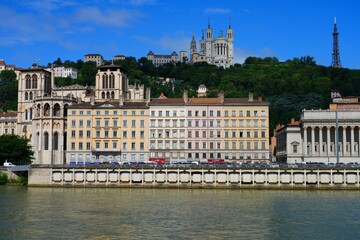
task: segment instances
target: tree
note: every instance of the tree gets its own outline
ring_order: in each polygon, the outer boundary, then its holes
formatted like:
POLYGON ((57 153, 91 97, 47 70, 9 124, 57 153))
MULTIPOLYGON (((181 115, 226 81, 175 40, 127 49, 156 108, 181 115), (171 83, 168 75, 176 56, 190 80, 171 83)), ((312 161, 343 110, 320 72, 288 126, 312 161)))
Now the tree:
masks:
POLYGON ((19 165, 30 164, 34 153, 30 144, 29 145, 30 140, 28 139, 23 138, 17 135, 1 135, 0 138, 0 163, 2 166, 5 161, 6 160, 16 165, 19 165))
POLYGON ((16 81, 16 75, 14 71, 12 70, 4 70, 0 72, 0 109, 5 110, 16 110, 17 104, 17 94, 18 84, 16 81))
POLYGON ((83 64, 83 68, 80 71, 79 77, 80 79, 80 84, 90 86, 94 86, 95 84, 95 77, 97 73, 98 70, 97 69, 96 63, 92 61, 88 61, 83 64))

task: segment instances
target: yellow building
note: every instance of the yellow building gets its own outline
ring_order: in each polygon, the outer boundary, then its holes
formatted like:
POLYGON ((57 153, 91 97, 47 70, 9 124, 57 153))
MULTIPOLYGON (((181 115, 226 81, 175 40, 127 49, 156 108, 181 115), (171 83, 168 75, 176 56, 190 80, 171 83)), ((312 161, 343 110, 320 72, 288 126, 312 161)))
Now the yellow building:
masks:
POLYGON ((0 114, 0 135, 12 134, 16 134, 17 118, 17 113, 15 112, 5 112, 0 114))

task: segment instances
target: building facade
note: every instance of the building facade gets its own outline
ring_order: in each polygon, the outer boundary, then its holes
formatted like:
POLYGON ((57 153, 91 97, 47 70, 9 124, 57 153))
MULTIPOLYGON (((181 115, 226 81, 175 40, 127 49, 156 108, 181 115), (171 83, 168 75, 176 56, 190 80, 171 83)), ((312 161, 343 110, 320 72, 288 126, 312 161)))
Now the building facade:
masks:
POLYGON ((276 132, 277 140, 277 151, 276 156, 280 161, 292 163, 297 162, 314 162, 335 163, 338 161, 346 163, 353 162, 360 162, 360 104, 356 97, 349 97, 343 98, 337 93, 332 92, 333 100, 328 110, 303 110, 301 115, 299 124, 290 128, 280 129, 276 132), (280 147, 284 145, 284 141, 288 142, 286 147, 280 147))
MULTIPOLYGON (((164 55, 154 54, 151 50, 147 55, 147 59, 150 61, 152 61, 153 65, 156 67, 169 63, 175 63, 179 62, 179 57, 177 53, 175 52, 169 55, 164 55)), ((184 54, 185 53, 180 54, 183 56, 184 54)))
POLYGON ((85 55, 84 56, 84 62, 92 61, 97 63, 95 64, 98 66, 100 66, 104 64, 104 60, 102 55, 98 54, 87 54, 85 55))
POLYGON ((12 112, 8 111, 10 112, 5 112, 0 114, 0 135, 13 134, 17 134, 17 114, 16 112, 12 112))
POLYGON ((182 98, 163 98, 151 99, 149 104, 150 110, 150 153, 151 157, 155 157, 166 158, 167 161, 183 160, 200 161, 206 161, 210 159, 245 160, 265 161, 269 159, 268 126, 268 112, 269 104, 259 99, 255 101, 251 95, 246 99, 238 98, 225 98, 221 93, 218 98, 188 98, 186 90, 182 98))
POLYGON ((222 30, 219 36, 215 38, 213 36, 213 30, 210 26, 210 21, 206 30, 205 31, 206 37, 204 37, 204 31, 202 37, 203 38, 199 41, 200 47, 199 53, 197 50, 196 40, 193 34, 192 39, 190 45, 190 63, 201 62, 206 62, 209 64, 215 65, 219 67, 227 68, 234 65, 234 32, 230 24, 226 32, 226 36, 224 36, 222 30))
MULTIPOLYGON (((65 78, 69 77, 73 79, 76 79, 77 77, 77 69, 70 67, 58 66, 53 68, 54 70, 54 77, 63 77, 65 78)), ((48 68, 44 70, 51 71, 51 68, 48 68)))

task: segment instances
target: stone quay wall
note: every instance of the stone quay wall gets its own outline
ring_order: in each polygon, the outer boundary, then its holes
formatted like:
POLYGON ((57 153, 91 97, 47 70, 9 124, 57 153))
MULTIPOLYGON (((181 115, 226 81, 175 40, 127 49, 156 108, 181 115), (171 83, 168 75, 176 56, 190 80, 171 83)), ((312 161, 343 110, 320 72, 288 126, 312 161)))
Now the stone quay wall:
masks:
POLYGON ((248 188, 311 189, 360 189, 360 169, 348 169, 344 168, 332 169, 300 169, 264 168, 260 169, 250 168, 200 167, 180 167, 122 166, 102 166, 38 165, 39 166, 30 165, 28 186, 74 187, 144 187, 167 188, 248 188))

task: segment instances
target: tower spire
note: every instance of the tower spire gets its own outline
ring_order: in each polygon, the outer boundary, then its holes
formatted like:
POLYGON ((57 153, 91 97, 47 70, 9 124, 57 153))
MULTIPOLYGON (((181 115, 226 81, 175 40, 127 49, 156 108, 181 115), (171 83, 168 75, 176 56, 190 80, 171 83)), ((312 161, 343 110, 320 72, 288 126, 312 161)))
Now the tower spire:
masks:
POLYGON ((229 18, 229 29, 231 29, 231 18, 229 18))
POLYGON ((332 61, 332 67, 337 68, 341 68, 342 66, 341 67, 340 55, 338 43, 338 37, 339 33, 337 29, 336 21, 336 17, 334 17, 334 30, 332 36, 333 34, 333 44, 332 61))
POLYGON ((210 29, 210 16, 208 19, 208 29, 210 29))

